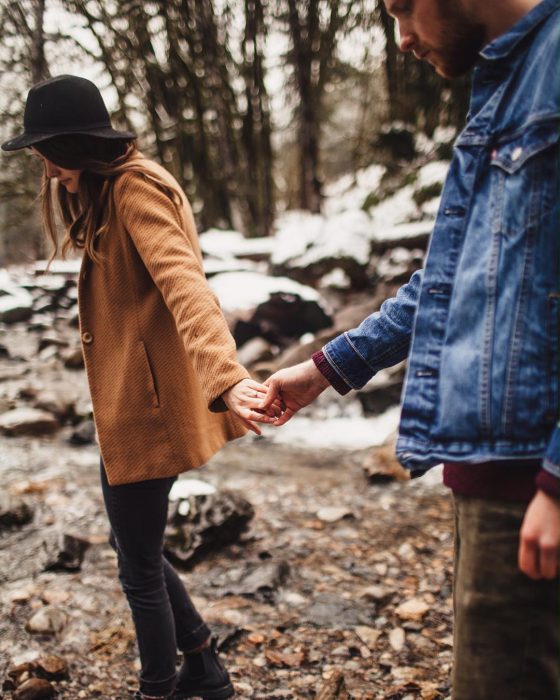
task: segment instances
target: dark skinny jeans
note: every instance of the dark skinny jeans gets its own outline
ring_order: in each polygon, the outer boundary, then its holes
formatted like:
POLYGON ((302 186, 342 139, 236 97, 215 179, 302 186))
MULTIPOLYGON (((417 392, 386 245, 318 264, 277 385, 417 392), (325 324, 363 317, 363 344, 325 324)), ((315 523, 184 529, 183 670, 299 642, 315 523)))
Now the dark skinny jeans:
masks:
POLYGON ((111 528, 110 541, 118 556, 119 580, 129 603, 136 632, 141 664, 140 691, 147 695, 166 697, 172 693, 176 682, 175 666, 177 649, 187 652, 197 648, 210 637, 210 631, 196 610, 178 575, 163 555, 163 538, 168 509, 168 495, 176 477, 164 478, 113 486, 108 484, 103 462, 101 462, 101 481, 104 500, 111 528))

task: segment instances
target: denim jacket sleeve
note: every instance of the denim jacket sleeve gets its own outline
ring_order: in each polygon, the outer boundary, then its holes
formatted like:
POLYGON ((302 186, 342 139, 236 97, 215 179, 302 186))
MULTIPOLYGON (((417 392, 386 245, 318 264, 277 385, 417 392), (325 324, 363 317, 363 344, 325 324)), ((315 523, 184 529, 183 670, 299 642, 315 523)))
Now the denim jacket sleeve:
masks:
POLYGON ((340 376, 347 385, 354 389, 358 389, 365 385, 373 375, 381 369, 391 366, 406 358, 409 351, 415 314, 422 280, 422 269, 413 274, 409 282, 401 287, 395 297, 384 302, 379 311, 368 316, 357 328, 341 334, 324 346, 323 352, 330 365, 340 376))

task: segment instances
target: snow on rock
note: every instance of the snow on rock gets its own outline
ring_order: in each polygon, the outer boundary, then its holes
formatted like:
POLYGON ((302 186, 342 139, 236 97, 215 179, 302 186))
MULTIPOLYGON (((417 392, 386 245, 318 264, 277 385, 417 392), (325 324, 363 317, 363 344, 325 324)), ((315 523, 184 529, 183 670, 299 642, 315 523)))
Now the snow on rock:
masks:
POLYGON ((418 175, 415 184, 415 189, 417 190, 429 187, 435 184, 443 184, 447 175, 449 168, 449 162, 441 160, 439 161, 433 161, 426 164, 418 171, 418 175))
POLYGON ((239 260, 233 257, 225 258, 205 257, 203 260, 204 273, 209 277, 222 273, 231 272, 238 272, 242 271, 246 272, 261 271, 261 264, 247 260, 239 260))
POLYGON ((372 220, 366 212, 354 209, 328 217, 303 215, 300 219, 291 216, 285 225, 280 224, 277 236, 277 245, 272 257, 273 264, 280 265, 288 263, 290 268, 297 267, 307 267, 322 260, 329 259, 351 258, 361 265, 367 265, 370 255, 370 241, 373 236, 372 220))
POLYGON ((274 241, 273 237, 246 238, 238 231, 228 231, 216 229, 210 229, 200 235, 199 239, 202 251, 206 255, 222 259, 245 257, 250 257, 267 258, 271 255, 274 245, 274 241))
POLYGON ((426 218, 435 220, 440 206, 441 201, 441 197, 437 196, 429 200, 421 205, 421 210, 424 217, 426 218))
POLYGON ((299 296, 302 300, 320 302, 320 296, 318 292, 310 287, 305 286, 285 277, 273 277, 256 272, 231 272, 217 275, 209 280, 210 287, 219 298, 223 311, 232 312, 245 309, 252 309, 265 302, 274 294, 286 294, 299 296))
POLYGON ((322 289, 330 288, 341 289, 350 289, 352 284, 351 279, 343 269, 339 267, 337 267, 319 279, 318 287, 322 289))
POLYGON ((283 265, 288 261, 304 254, 309 247, 317 240, 325 219, 321 216, 302 211, 290 211, 279 218, 276 223, 276 229, 275 244, 271 260, 273 265, 283 265))
MULTIPOLYGON (((48 270, 50 275, 78 275, 81 265, 81 259, 71 259, 67 260, 55 260, 51 262, 48 270)), ((47 271, 48 260, 40 260, 35 262, 34 269, 36 274, 43 274, 47 271)))
POLYGON ((325 219, 315 243, 301 256, 296 260, 292 262, 292 266, 305 267, 325 259, 334 258, 352 258, 361 265, 367 265, 370 255, 370 240, 373 235, 373 228, 371 218, 363 210, 349 210, 325 219))
POLYGON ((433 220, 426 220, 417 222, 405 223, 389 227, 379 230, 373 242, 386 248, 389 243, 391 247, 396 246, 403 246, 409 248, 425 242, 431 233, 434 225, 433 220))
POLYGON ((382 280, 393 282, 404 282, 408 280, 414 271, 418 268, 422 261, 423 257, 423 251, 418 249, 412 250, 400 246, 388 249, 380 259, 376 266, 376 273, 382 280))
POLYGON ((457 135, 457 131, 456 127, 452 126, 438 126, 434 131, 433 136, 433 140, 437 143, 451 143, 455 139, 457 135))
POLYGON ((174 482, 174 483, 169 494, 169 500, 174 501, 191 497, 191 496, 210 495, 216 493, 216 488, 207 482, 193 478, 181 478, 174 482))
POLYGON ((374 164, 357 172, 355 176, 346 174, 334 182, 326 185, 324 192, 326 198, 324 206, 325 215, 329 216, 353 209, 358 210, 362 208, 364 202, 368 196, 379 188, 382 178, 386 171, 385 167, 378 164, 374 164))
POLYGON ((419 214, 418 207, 413 197, 415 189, 411 184, 400 189, 393 195, 387 198, 369 211, 374 222, 375 230, 378 236, 380 230, 386 229, 418 218, 419 214))

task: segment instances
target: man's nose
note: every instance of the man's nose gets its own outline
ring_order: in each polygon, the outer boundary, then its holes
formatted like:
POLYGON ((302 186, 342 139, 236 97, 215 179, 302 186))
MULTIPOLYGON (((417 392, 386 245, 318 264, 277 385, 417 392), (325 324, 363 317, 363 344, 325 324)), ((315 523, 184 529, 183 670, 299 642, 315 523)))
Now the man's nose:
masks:
POLYGON ((416 46, 418 42, 416 34, 410 29, 406 27, 399 26, 399 47, 402 52, 409 52, 413 51, 416 46))

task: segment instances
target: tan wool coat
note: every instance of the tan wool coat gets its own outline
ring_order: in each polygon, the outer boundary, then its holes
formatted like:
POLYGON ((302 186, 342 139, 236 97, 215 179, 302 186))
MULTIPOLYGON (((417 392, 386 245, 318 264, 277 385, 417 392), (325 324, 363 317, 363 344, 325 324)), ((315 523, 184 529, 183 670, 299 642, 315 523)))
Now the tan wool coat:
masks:
MULTIPOLYGON (((110 231, 96 236, 96 250, 104 259, 97 264, 84 254, 79 280, 79 307, 81 339, 101 453, 110 485, 121 484, 174 475, 203 464, 228 441, 246 433, 244 425, 229 412, 213 412, 225 406, 220 398, 223 392, 249 375, 236 359, 236 348, 216 298, 205 280, 194 219, 188 202, 181 191, 181 211, 152 179, 132 170, 119 175, 113 187, 116 221, 110 231)), ((180 192, 178 184, 165 169, 139 155, 134 162, 180 192)))

